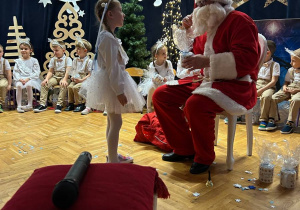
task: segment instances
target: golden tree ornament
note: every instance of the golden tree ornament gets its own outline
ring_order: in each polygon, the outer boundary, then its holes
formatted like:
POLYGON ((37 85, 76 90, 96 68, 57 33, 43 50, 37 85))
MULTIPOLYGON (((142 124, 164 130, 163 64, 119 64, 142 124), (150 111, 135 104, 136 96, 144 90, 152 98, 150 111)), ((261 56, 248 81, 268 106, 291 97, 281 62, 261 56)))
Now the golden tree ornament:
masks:
POLYGON ((236 8, 242 5, 247 2, 249 1, 247 0, 233 0, 233 2, 232 6, 235 8, 236 8))
POLYGON ((19 26, 17 20, 16 16, 13 16, 13 25, 11 26, 9 26, 9 31, 7 36, 9 37, 13 37, 12 39, 8 39, 5 53, 4 57, 6 57, 12 67, 13 67, 15 62, 14 60, 21 56, 21 54, 19 46, 20 42, 19 44, 20 39, 22 39, 26 38, 26 33, 21 31, 23 30, 23 28, 20 24, 19 26))
MULTIPOLYGON (((54 39, 58 41, 63 41, 65 42, 66 50, 65 52, 66 56, 71 57, 73 60, 76 56, 75 55, 76 51, 75 47, 76 43, 76 36, 81 37, 82 39, 85 34, 84 30, 82 29, 82 25, 81 21, 78 20, 78 14, 69 2, 66 2, 63 6, 59 12, 58 17, 58 19, 55 24, 55 29, 53 32, 54 39), (71 11, 70 15, 67 11, 71 11)), ((46 60, 43 65, 44 69, 48 70, 47 64, 49 63, 51 58, 54 56, 54 52, 49 52, 45 54, 46 60)), ((95 58, 94 57, 94 54, 90 52, 88 54, 91 59, 95 58)), ((48 37, 51 38, 53 37, 48 37)))

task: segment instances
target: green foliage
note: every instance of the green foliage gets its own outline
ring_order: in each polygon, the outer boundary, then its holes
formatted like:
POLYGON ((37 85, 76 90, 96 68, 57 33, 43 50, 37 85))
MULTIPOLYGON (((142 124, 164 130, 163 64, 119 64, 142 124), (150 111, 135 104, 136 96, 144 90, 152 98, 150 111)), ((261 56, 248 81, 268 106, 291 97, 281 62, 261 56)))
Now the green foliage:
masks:
POLYGON ((125 18, 123 27, 119 28, 116 36, 122 40, 122 45, 127 54, 129 58, 129 63, 128 61, 127 67, 132 67, 147 68, 150 62, 149 58, 150 54, 146 47, 147 38, 145 36, 146 30, 145 26, 143 22, 145 16, 137 14, 143 11, 143 7, 138 4, 138 0, 130 0, 130 2, 122 3, 122 9, 125 15, 125 18))

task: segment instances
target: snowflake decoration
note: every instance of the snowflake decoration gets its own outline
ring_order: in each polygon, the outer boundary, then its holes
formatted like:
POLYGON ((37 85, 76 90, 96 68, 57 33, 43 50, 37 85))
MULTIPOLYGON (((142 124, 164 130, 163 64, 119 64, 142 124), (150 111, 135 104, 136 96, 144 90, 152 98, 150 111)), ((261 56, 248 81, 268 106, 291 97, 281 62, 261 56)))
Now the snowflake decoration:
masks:
POLYGON ((84 10, 80 10, 78 13, 79 16, 82 17, 86 14, 85 13, 84 10))
POLYGON ((45 7, 46 7, 48 3, 51 4, 52 4, 51 0, 41 0, 37 3, 43 3, 45 9, 45 7))

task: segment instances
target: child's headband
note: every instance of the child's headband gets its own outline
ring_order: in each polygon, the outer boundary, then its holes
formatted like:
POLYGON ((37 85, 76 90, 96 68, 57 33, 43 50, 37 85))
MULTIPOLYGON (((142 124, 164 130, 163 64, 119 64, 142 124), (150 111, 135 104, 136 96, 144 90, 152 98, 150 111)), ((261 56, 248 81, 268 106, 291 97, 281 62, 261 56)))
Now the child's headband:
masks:
POLYGON ((159 49, 164 46, 165 46, 165 45, 167 42, 168 41, 166 37, 162 40, 159 40, 155 43, 157 44, 155 54, 157 54, 158 49, 159 49))
POLYGON ((295 51, 292 51, 287 48, 285 48, 286 53, 287 52, 292 56, 294 56, 300 59, 300 55, 295 54, 295 51))
POLYGON ((103 13, 101 19, 99 28, 98 33, 96 44, 95 48, 96 52, 97 53, 99 45, 100 39, 100 34, 102 30, 102 26, 104 17, 106 12, 108 9, 109 3, 110 5, 111 0, 110 0, 106 3, 103 2, 101 5, 101 7, 104 7, 103 13))
POLYGON ((64 46, 62 45, 55 39, 48 38, 48 43, 49 41, 52 45, 53 46, 60 46, 63 50, 64 48, 64 46))
POLYGON ((30 46, 31 49, 32 47, 32 45, 30 43, 30 38, 26 37, 27 38, 21 39, 19 37, 19 45, 24 44, 26 44, 30 46))
POLYGON ((86 48, 82 39, 80 39, 82 38, 76 35, 76 40, 78 45, 79 44, 82 48, 86 49, 86 48))

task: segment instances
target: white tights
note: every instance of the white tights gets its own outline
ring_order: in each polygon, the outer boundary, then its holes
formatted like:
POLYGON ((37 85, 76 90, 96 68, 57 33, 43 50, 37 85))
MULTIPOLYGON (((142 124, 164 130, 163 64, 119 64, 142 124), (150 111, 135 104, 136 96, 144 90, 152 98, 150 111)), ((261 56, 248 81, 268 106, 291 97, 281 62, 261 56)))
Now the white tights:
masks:
MULTIPOLYGON (((22 103, 22 86, 17 85, 16 95, 17 105, 19 107, 21 107, 22 103)), ((33 93, 32 86, 28 86, 26 87, 27 91, 28 107, 32 107, 33 99, 33 93)))
POLYGON ((118 163, 118 155, 117 151, 119 139, 119 132, 121 128, 122 124, 122 119, 121 114, 107 113, 107 123, 106 136, 108 148, 108 162, 111 163, 118 163))

